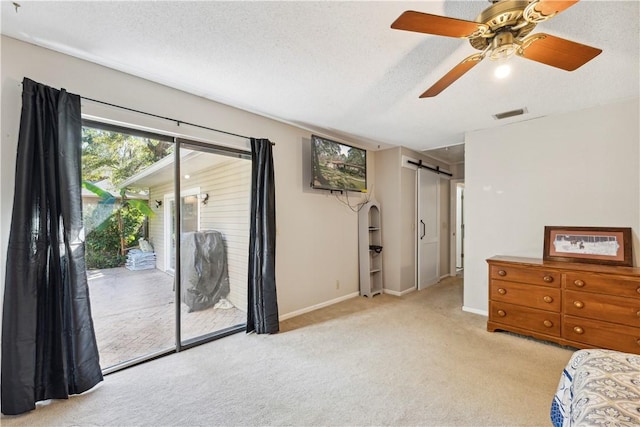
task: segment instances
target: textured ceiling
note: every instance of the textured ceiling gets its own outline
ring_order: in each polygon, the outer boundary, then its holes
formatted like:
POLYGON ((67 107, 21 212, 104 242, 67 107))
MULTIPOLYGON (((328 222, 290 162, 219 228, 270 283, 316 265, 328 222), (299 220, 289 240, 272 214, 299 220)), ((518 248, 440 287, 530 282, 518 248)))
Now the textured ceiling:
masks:
POLYGON ((365 141, 376 146, 403 145, 419 151, 462 143, 465 132, 613 102, 639 96, 639 17, 639 1, 582 1, 547 22, 539 24, 534 32, 544 32, 603 49, 602 54, 572 73, 520 58, 513 58, 513 73, 507 80, 495 81, 491 74, 495 64, 485 60, 435 98, 419 99, 419 95, 465 57, 476 52, 466 40, 426 35, 390 29, 390 24, 406 9, 472 20, 491 3, 486 1, 362 2, 349 1, 227 2, 72 2, 60 1, 34 2, 17 0, 21 5, 16 12, 11 2, 1 1, 1 34, 56 50, 230 105, 320 132, 327 131, 349 142, 365 141), (497 122, 492 114, 524 107, 529 113, 497 122))

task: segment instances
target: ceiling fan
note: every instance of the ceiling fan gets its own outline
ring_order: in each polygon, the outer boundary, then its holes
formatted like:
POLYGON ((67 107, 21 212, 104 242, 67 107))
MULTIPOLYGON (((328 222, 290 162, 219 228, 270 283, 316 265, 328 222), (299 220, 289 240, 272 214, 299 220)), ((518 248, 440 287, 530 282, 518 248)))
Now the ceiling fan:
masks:
POLYGON ((470 44, 481 52, 468 56, 422 94, 420 98, 436 96, 481 61, 487 56, 494 60, 505 59, 515 55, 548 65, 569 71, 575 70, 600 54, 603 50, 543 33, 529 35, 536 25, 553 17, 578 2, 578 0, 488 0, 493 4, 484 10, 475 21, 471 21, 413 11, 406 11, 391 25, 391 29, 396 29, 443 36, 469 39, 470 44))

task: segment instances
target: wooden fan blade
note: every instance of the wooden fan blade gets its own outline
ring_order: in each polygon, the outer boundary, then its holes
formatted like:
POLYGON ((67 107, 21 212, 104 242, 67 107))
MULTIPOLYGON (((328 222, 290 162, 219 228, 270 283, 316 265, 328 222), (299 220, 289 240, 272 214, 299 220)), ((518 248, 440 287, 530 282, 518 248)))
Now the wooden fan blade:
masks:
POLYGON ((433 97, 437 95, 449 86, 476 65, 484 58, 484 54, 480 53, 477 53, 466 58, 456 66, 420 96, 420 98, 433 97))
POLYGON ((485 25, 480 23, 453 18, 413 11, 405 11, 401 16, 397 18, 391 26, 392 29, 396 29, 430 34, 450 37, 465 38, 473 34, 485 25))
POLYGON ((538 3, 534 6, 534 10, 540 13, 545 16, 548 16, 559 13, 563 11, 572 6, 580 0, 538 0, 538 3))
POLYGON ((573 71, 591 60, 601 53, 603 50, 575 42, 546 34, 539 33, 528 37, 522 42, 523 50, 519 55, 525 58, 568 71, 573 71))

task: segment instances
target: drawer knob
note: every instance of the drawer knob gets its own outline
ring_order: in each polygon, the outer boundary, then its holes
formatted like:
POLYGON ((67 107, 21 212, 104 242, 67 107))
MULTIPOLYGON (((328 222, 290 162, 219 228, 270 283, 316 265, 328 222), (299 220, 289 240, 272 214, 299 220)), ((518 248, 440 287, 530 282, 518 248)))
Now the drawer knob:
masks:
POLYGON ((584 307, 584 303, 580 301, 574 301, 573 305, 577 308, 580 309, 582 309, 584 307))
POLYGON ((498 291, 499 294, 504 295, 508 292, 503 288, 499 288, 498 291))
POLYGON ((503 310, 498 310, 498 312, 497 312, 499 316, 503 317, 506 316, 506 312, 503 310))
MULTIPOLYGON (((506 271, 502 270, 500 270, 497 272, 499 276, 506 276, 507 272, 506 274, 506 271)), ((639 291, 640 293, 640 289, 639 287, 639 291)))
POLYGON ((637 343, 640 347, 640 339, 639 340, 638 338, 637 343))
POLYGON ((543 301, 547 303, 551 303, 553 302, 553 298, 550 296, 544 296, 543 299, 543 301))
POLYGON ((640 316, 640 310, 636 313, 639 318, 640 316))
POLYGON ((637 288, 637 293, 639 293, 640 295, 640 287, 637 288))
POLYGON ((579 279, 574 281, 574 285, 578 287, 584 287, 585 283, 581 280, 579 279))
POLYGON ((548 328, 552 327, 553 326, 553 322, 549 321, 550 320, 545 320, 543 323, 544 326, 548 328))
POLYGON ((547 283, 549 283, 553 282, 554 278, 553 277, 549 275, 545 275, 543 278, 543 281, 547 283))
POLYGON ((580 326, 575 326, 573 329, 576 334, 583 334, 584 332, 583 328, 579 327, 580 326))

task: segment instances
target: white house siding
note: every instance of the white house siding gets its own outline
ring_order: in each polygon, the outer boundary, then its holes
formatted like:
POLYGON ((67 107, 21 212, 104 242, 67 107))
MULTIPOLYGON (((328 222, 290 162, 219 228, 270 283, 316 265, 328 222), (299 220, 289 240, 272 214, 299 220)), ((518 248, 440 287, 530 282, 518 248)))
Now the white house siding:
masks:
MULTIPOLYGON (((200 230, 218 230, 223 234, 227 252, 227 258, 230 286, 230 294, 227 299, 239 309, 246 310, 247 300, 247 283, 248 261, 250 193, 251 164, 249 160, 230 158, 198 173, 192 173, 188 181, 183 180, 181 184, 183 190, 199 187, 201 194, 209 194, 207 205, 200 205, 200 230)), ((164 197, 173 193, 173 181, 150 188, 150 204, 156 214, 149 222, 150 241, 154 247, 157 257, 157 268, 166 270, 165 260, 164 227, 164 197), (163 206, 155 209, 155 200, 163 200, 163 206)))
POLYGON ((251 184, 251 161, 240 159, 231 159, 219 164, 210 170, 202 172, 193 177, 197 179, 193 186, 199 185, 201 193, 207 193, 209 197, 207 205, 202 206, 200 212, 201 230, 211 229, 222 232, 226 245, 230 287, 229 301, 242 310, 246 310, 247 302, 247 284, 248 262, 250 196, 251 184))
POLYGON ((167 194, 173 194, 173 180, 158 186, 151 188, 149 192, 149 204, 155 215, 149 219, 149 241, 152 245, 156 254, 156 268, 166 272, 165 258, 166 254, 164 242, 164 229, 165 225, 164 216, 164 212, 165 206, 156 207, 156 200, 164 202, 164 196, 167 194))

